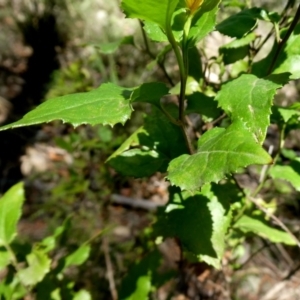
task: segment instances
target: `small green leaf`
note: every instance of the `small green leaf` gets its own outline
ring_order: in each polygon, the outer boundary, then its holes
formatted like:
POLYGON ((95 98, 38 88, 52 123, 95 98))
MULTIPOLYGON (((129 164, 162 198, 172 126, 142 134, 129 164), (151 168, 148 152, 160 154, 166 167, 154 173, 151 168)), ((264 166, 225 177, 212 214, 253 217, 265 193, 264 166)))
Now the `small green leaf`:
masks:
POLYGON ((45 253, 47 253, 55 248, 56 244, 56 240, 69 228, 70 224, 70 218, 66 218, 62 225, 56 228, 54 234, 43 239, 38 245, 39 247, 43 247, 42 248, 45 253))
POLYGON ((11 128, 33 125, 52 121, 58 119, 76 126, 83 124, 88 124, 92 125, 101 124, 105 125, 106 124, 113 125, 117 123, 122 123, 123 125, 130 116, 132 111, 129 100, 130 94, 132 92, 127 89, 122 88, 111 83, 102 84, 99 88, 87 93, 82 93, 72 94, 48 100, 40 105, 32 111, 27 114, 20 120, 11 124, 1 127, 0 130, 5 130, 11 128))
POLYGON ((124 11, 127 17, 132 18, 137 18, 148 21, 153 22, 159 25, 163 29, 167 29, 165 28, 169 25, 166 23, 170 20, 173 13, 174 12, 179 0, 159 0, 161 1, 153 0, 138 0, 140 1, 132 0, 123 0, 121 4, 124 11))
POLYGON ((21 216, 21 210, 23 203, 25 199, 24 196, 23 183, 18 183, 8 190, 0 200, 0 246, 5 246, 9 244, 13 240, 17 233, 16 228, 18 222, 21 216))
POLYGON ((271 227, 258 217, 252 217, 245 215, 244 215, 234 224, 234 228, 236 228, 240 230, 245 233, 252 232, 275 243, 283 243, 289 245, 296 245, 296 242, 288 233, 271 227))
POLYGON ((28 267, 17 272, 20 279, 24 285, 34 285, 41 281, 42 281, 45 276, 50 270, 51 261, 45 252, 41 251, 37 249, 33 249, 33 250, 26 258, 28 263, 28 267))
POLYGON ((223 60, 225 64, 231 64, 246 57, 249 53, 249 44, 255 40, 256 36, 254 33, 251 33, 246 36, 240 39, 236 39, 233 41, 219 48, 219 53, 223 55, 223 60))
POLYGON ((72 253, 68 255, 65 259, 65 268, 72 265, 80 265, 84 263, 88 258, 89 257, 91 248, 90 245, 85 245, 85 244, 81 246, 72 253))
POLYGON ((267 129, 270 123, 270 118, 272 101, 277 89, 281 87, 283 84, 276 81, 287 81, 287 76, 283 75, 272 76, 265 78, 257 78, 256 76, 249 74, 245 74, 223 85, 219 93, 217 94, 216 99, 219 103, 219 104, 231 118, 233 122, 236 120, 242 121, 259 143, 262 144, 265 138, 267 129))
POLYGON ((109 54, 113 53, 122 45, 134 45, 134 43, 133 36, 126 36, 117 41, 109 43, 105 43, 94 45, 97 49, 98 48, 101 53, 105 54, 109 54))
POLYGON ((251 164, 271 164, 272 159, 266 151, 259 145, 255 141, 252 136, 244 127, 240 122, 235 122, 225 130, 224 128, 215 128, 206 132, 199 140, 197 153, 190 155, 182 155, 170 162, 168 170, 169 173, 167 177, 171 182, 171 184, 178 186, 182 189, 194 192, 206 183, 212 182, 216 182, 222 179, 226 174, 236 172, 239 168, 247 166, 251 164))
MULTIPOLYGON (((7 251, 4 247, 0 247, 0 273, 1 271, 1 270, 5 268, 5 267, 9 265, 11 257, 10 253, 8 252, 7 251)), ((1 296, 1 292, 0 294, 1 296)))
POLYGON ((290 164, 291 165, 275 165, 275 166, 271 168, 269 173, 272 178, 284 180, 290 182, 293 187, 298 191, 300 192, 300 159, 296 160, 292 160, 290 164))
POLYGON ((130 300, 148 300, 149 298, 148 296, 151 290, 152 285, 152 281, 155 280, 155 274, 160 263, 161 257, 158 251, 154 251, 148 255, 129 269, 127 276, 122 281, 119 293, 119 299, 130 300))
POLYGON ((217 14, 219 0, 215 1, 214 1, 213 5, 210 8, 210 10, 208 10, 206 6, 203 5, 199 11, 197 12, 193 18, 188 38, 188 43, 189 47, 192 47, 200 41, 207 35, 212 31, 214 30, 216 22, 216 12, 217 14))
POLYGON ((92 298, 90 294, 87 290, 83 290, 83 289, 79 291, 74 295, 73 300, 92 300, 92 298))

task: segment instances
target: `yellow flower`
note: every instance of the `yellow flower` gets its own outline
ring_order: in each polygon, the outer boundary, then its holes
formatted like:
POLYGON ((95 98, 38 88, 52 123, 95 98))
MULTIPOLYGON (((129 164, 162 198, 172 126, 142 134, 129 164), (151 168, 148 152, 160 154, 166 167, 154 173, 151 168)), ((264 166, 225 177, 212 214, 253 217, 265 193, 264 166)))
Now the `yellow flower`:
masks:
POLYGON ((185 0, 186 4, 189 9, 192 15, 193 14, 194 14, 202 4, 204 0, 185 0))

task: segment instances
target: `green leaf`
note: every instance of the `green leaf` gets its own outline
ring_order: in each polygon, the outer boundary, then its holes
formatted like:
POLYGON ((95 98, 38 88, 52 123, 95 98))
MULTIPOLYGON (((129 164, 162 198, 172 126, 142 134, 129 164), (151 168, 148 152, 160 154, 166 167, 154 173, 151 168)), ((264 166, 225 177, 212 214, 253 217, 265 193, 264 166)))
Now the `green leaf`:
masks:
POLYGON ((187 107, 185 111, 186 114, 195 113, 197 113, 201 115, 207 119, 207 121, 211 121, 221 115, 221 109, 218 108, 218 104, 217 101, 214 101, 214 97, 210 97, 202 93, 198 92, 191 94, 187 98, 187 107))
POLYGON ((74 295, 73 300, 92 300, 92 298, 90 294, 87 290, 83 290, 83 289, 79 291, 74 295))
POLYGON ((251 33, 246 36, 240 39, 236 39, 229 43, 219 48, 219 53, 223 55, 223 60, 225 64, 230 64, 242 59, 248 55, 249 53, 249 44, 255 40, 256 36, 254 33, 251 33))
POLYGON ((160 264, 161 257, 158 251, 154 251, 133 266, 129 268, 129 271, 126 277, 122 281, 119 293, 119 299, 130 300, 149 300, 148 296, 151 290, 152 285, 152 281, 155 280, 155 276, 156 271, 160 264))
MULTIPOLYGON (((190 95, 196 92, 200 91, 200 89, 199 82, 197 81, 192 77, 188 76, 186 84, 186 95, 190 95)), ((180 93, 180 82, 175 85, 175 86, 170 89, 170 94, 175 95, 181 94, 180 93)))
POLYGON ((225 249, 225 236, 231 220, 230 201, 231 203, 233 194, 236 199, 238 193, 235 186, 230 183, 222 185, 213 184, 204 186, 202 191, 193 196, 186 192, 181 192, 177 189, 171 188, 171 198, 163 213, 159 213, 157 223, 153 225, 155 234, 164 238, 171 237, 179 238, 182 245, 189 256, 198 260, 203 261, 219 269, 225 249))
POLYGON ((23 203, 25 199, 24 196, 23 183, 18 183, 9 189, 0 200, 0 246, 5 246, 9 244, 13 240, 17 233, 17 229, 16 227, 19 220, 21 216, 21 210, 23 203))
POLYGON ((165 95, 169 94, 169 88, 163 83, 156 82, 153 82, 149 83, 144 83, 140 86, 139 87, 134 89, 130 100, 133 102, 144 102, 149 103, 155 106, 159 109, 161 109, 160 100, 165 95))
POLYGON ((277 89, 281 87, 283 82, 287 82, 287 76, 283 75, 278 75, 276 78, 274 75, 266 78, 257 78, 256 76, 249 74, 245 74, 233 80, 228 83, 223 85, 221 91, 217 94, 216 99, 219 103, 219 104, 231 118, 233 122, 237 120, 242 121, 259 143, 263 143, 266 135, 267 128, 270 123, 270 118, 272 101, 277 89))
POLYGON ((254 29, 257 23, 257 17, 258 17, 261 10, 260 8, 252 8, 250 9, 242 10, 242 11, 236 14, 232 15, 216 26, 216 29, 223 34, 232 37, 241 38, 248 33, 254 29))
POLYGON ((146 21, 144 23, 144 29, 150 39, 157 42, 167 42, 168 40, 167 36, 166 35, 158 24, 152 22, 146 21))
POLYGON ((111 54, 115 52, 121 45, 134 45, 134 43, 133 36, 126 36, 117 41, 109 43, 105 43, 93 45, 97 48, 98 48, 101 53, 106 54, 111 54))
POLYGON ((169 161, 175 157, 187 152, 184 139, 179 127, 169 122, 163 114, 153 107, 153 111, 152 114, 145 117, 144 126, 139 129, 122 144, 119 149, 108 158, 108 163, 120 173, 127 176, 140 177, 144 177, 149 176, 158 171, 165 172, 169 161))
POLYGON ((108 124, 112 126, 117 123, 122 123, 123 125, 130 116, 132 111, 129 100, 128 101, 131 91, 115 85, 111 83, 106 84, 102 84, 99 88, 87 93, 82 93, 72 94, 48 100, 27 114, 20 120, 11 124, 1 127, 0 130, 4 130, 17 127, 26 126, 48 122, 59 119, 65 122, 71 123, 72 125, 77 126, 84 124, 96 125, 97 124, 108 124))
POLYGON ((193 18, 191 26, 188 37, 188 43, 189 47, 192 47, 200 41, 207 35, 212 31, 214 30, 216 22, 216 12, 217 14, 219 0, 215 1, 214 1, 212 5, 210 10, 205 6, 203 5, 193 18))
POLYGON ((56 228, 54 234, 43 239, 38 245, 40 247, 42 247, 44 252, 46 253, 54 249, 56 245, 56 241, 58 237, 59 237, 67 230, 70 225, 70 218, 67 218, 62 225, 56 228))
POLYGON ((266 151, 254 141, 253 137, 244 127, 240 122, 235 122, 226 129, 222 128, 215 128, 206 132, 199 140, 197 153, 190 155, 182 155, 172 161, 169 165, 167 178, 170 180, 172 185, 178 186, 182 189, 194 192, 206 183, 211 182, 216 182, 222 179, 226 174, 234 172, 241 167, 245 167, 251 164, 271 164, 272 159, 266 151))
POLYGON ((179 0, 159 0, 161 1, 153 0, 123 0, 121 4, 123 10, 127 17, 132 18, 137 18, 148 21, 153 22, 159 25, 163 30, 168 26, 167 22, 169 22, 173 13, 174 12, 179 0))
POLYGON ((192 47, 188 49, 188 74, 189 76, 194 78, 195 80, 199 82, 202 77, 203 79, 203 75, 201 57, 199 51, 198 51, 197 47, 192 47))
POLYGON ((234 224, 234 228, 236 228, 240 230, 245 233, 252 232, 275 243, 283 243, 289 245, 296 245, 296 241, 287 233, 283 231, 271 227, 264 221, 257 217, 252 217, 245 215, 244 215, 234 224))
POLYGON ((50 270, 51 261, 45 252, 41 251, 37 249, 33 249, 33 250, 26 258, 28 263, 28 267, 19 271, 18 270, 18 275, 21 281, 24 285, 34 285, 41 281, 42 281, 45 276, 50 270))
MULTIPOLYGON (((272 71, 270 69, 271 65, 278 47, 278 44, 275 40, 273 47, 271 51, 265 58, 258 62, 253 64, 252 72, 260 77, 266 76, 270 70, 274 74, 278 74, 287 72, 291 74, 290 79, 300 79, 300 24, 298 24, 296 28, 285 44, 283 48, 279 54, 275 64, 272 71)), ((286 33, 285 29, 281 34, 282 39, 286 33)))
POLYGON ((270 176, 275 179, 279 179, 284 180, 290 182, 293 187, 298 191, 300 192, 300 159, 296 160, 291 161, 290 165, 276 165, 271 168, 269 172, 270 176))
POLYGON ((65 268, 72 265, 80 265, 84 263, 88 258, 89 257, 91 248, 90 245, 89 245, 83 244, 85 245, 82 245, 72 253, 68 255, 65 259, 65 268))
POLYGON ((0 247, 0 272, 7 266, 10 264, 11 255, 10 254, 4 247, 0 247))

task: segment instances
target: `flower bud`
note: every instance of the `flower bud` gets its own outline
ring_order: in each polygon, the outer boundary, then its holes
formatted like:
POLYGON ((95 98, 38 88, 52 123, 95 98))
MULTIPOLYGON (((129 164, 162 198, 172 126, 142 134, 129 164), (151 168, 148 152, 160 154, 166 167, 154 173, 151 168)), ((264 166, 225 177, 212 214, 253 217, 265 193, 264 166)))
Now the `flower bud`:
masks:
POLYGON ((191 14, 194 14, 199 8, 202 4, 204 0, 185 0, 186 4, 186 5, 190 11, 191 14))

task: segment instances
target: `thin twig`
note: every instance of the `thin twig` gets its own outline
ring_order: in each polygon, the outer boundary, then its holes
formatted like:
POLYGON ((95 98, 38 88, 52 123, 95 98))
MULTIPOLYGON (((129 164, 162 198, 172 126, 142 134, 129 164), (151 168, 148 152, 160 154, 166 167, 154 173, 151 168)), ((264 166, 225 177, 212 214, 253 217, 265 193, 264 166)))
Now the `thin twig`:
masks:
POLYGON ((163 206, 163 204, 160 204, 143 199, 135 199, 131 198, 116 194, 113 194, 111 197, 111 201, 114 203, 123 205, 127 205, 135 208, 148 210, 151 211, 156 209, 159 207, 163 206))
POLYGON ((103 253, 104 251, 105 262, 107 270, 106 274, 109 282, 109 286, 111 295, 113 300, 118 300, 118 296, 116 288, 116 286, 114 278, 113 266, 110 258, 109 251, 109 246, 108 242, 107 237, 104 237, 102 243, 103 253))

